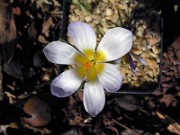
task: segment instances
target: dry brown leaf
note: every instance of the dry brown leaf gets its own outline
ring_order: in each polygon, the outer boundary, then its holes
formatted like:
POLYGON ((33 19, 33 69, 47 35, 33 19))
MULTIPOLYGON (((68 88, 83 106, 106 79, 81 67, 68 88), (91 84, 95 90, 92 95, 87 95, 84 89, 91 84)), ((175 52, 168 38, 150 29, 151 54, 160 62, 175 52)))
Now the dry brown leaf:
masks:
POLYGON ((166 120, 169 124, 167 128, 169 131, 177 134, 180 135, 180 125, 171 118, 168 116, 161 113, 157 111, 156 114, 160 119, 166 120))
POLYGON ((53 24, 53 22, 52 17, 49 17, 47 21, 43 23, 43 26, 42 33, 45 34, 46 37, 49 37, 49 32, 50 28, 53 24))
POLYGON ((51 110, 48 104, 36 97, 33 97, 29 99, 25 104, 23 108, 24 112, 32 116, 29 118, 23 117, 24 121, 31 125, 35 127, 42 126, 44 126, 48 124, 51 120, 51 110))
POLYGON ((175 133, 179 135, 180 135, 180 130, 176 130, 178 129, 172 124, 170 124, 167 128, 170 132, 175 133))
MULTIPOLYGON (((133 131, 129 130, 123 130, 121 133, 121 135, 135 135, 135 133, 133 131)), ((139 135, 140 135, 144 133, 144 131, 135 129, 132 129, 139 133, 139 135)))
POLYGON ((159 112, 157 110, 156 115, 161 119, 165 119, 165 116, 159 112))
MULTIPOLYGON (((126 131, 130 134, 122 134, 125 135, 141 135, 141 129, 139 133, 139 130, 135 130, 128 127, 120 123, 114 119, 112 119, 113 122, 122 127, 125 129, 126 129, 126 131)), ((143 131, 142 130, 142 132, 143 132, 143 131)))
POLYGON ((48 44, 49 43, 45 38, 43 35, 39 35, 38 37, 38 41, 44 44, 48 44))
POLYGON ((171 103, 173 99, 173 95, 169 94, 165 94, 165 96, 164 94, 161 100, 162 103, 166 103, 164 104, 168 107, 171 103))
POLYGON ((62 135, 79 135, 76 129, 74 128, 72 129, 71 129, 61 134, 62 135))
POLYGON ((129 111, 137 111, 135 110, 139 109, 138 102, 136 98, 134 97, 136 96, 130 95, 125 95, 120 97, 119 97, 116 102, 117 102, 118 105, 122 108, 129 111))
POLYGON ((12 11, 14 15, 20 15, 21 13, 21 9, 18 7, 14 7, 16 8, 12 8, 12 11))
POLYGON ((28 124, 24 124, 24 127, 30 129, 32 129, 35 133, 39 132, 43 135, 48 134, 50 134, 52 131, 46 128, 39 128, 33 127, 28 124))
MULTIPOLYGON (((0 44, 4 44, 5 43, 10 42, 16 38, 16 28, 13 14, 10 12, 6 12, 10 6, 3 0, 2 0, 0 6, 0 26, 1 24, 0 33, 0 44), (7 30, 7 26, 8 28, 10 30, 7 30)), ((10 9, 9 11, 11 11, 10 9)))
POLYGON ((4 93, 9 99, 9 103, 12 104, 16 102, 16 96, 14 96, 14 95, 7 91, 4 92, 4 93))

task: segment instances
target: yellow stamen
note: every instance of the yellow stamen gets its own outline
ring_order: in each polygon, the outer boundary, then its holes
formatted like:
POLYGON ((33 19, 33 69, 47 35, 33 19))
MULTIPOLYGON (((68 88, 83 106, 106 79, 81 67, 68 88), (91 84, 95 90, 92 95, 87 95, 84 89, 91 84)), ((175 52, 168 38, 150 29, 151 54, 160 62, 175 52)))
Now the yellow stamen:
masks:
POLYGON ((78 63, 77 71, 77 75, 80 77, 86 77, 89 81, 93 82, 97 80, 97 74, 101 74, 104 68, 104 64, 103 63, 99 63, 105 61, 106 57, 105 53, 103 51, 99 51, 95 53, 94 51, 90 49, 87 49, 83 51, 83 54, 85 55, 79 54, 74 57, 75 62, 78 63))
POLYGON ((83 53, 89 60, 93 60, 94 58, 94 51, 90 49, 87 49, 83 51, 83 53))
POLYGON ((87 79, 92 82, 96 81, 97 78, 97 74, 95 66, 93 66, 88 70, 87 75, 87 79))

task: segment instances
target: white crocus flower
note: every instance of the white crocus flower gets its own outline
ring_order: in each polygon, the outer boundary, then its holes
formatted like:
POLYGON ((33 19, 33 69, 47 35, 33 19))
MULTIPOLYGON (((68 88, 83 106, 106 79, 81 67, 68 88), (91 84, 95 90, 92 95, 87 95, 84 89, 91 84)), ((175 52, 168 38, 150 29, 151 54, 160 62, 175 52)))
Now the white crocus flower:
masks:
POLYGON ((85 23, 81 22, 71 22, 68 27, 68 34, 72 41, 74 46, 68 44, 60 41, 56 41, 52 42, 46 46, 43 50, 48 60, 52 62, 52 63, 68 65, 76 65, 75 68, 67 70, 62 73, 52 81, 51 86, 51 93, 58 97, 65 97, 69 96, 78 90, 84 80, 86 81, 84 88, 83 97, 83 101, 85 109, 90 115, 95 116, 102 111, 105 104, 105 94, 104 89, 107 91, 112 93, 116 91, 121 87, 122 83, 122 76, 116 65, 110 64, 109 61, 113 61, 118 59, 124 55, 129 52, 132 46, 132 33, 128 30, 118 27, 112 29, 107 32, 102 39, 96 48, 96 35, 92 27, 85 23))

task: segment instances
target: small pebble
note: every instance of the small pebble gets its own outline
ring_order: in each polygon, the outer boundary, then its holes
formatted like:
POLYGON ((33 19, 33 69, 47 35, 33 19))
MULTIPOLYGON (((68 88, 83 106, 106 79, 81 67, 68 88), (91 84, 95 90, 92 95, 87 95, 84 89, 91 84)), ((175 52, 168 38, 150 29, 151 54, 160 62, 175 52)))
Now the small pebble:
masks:
POLYGON ((158 58, 159 56, 157 54, 150 52, 150 55, 155 58, 158 58))
POLYGON ((106 9, 106 16, 111 16, 113 13, 112 9, 106 9))
POLYGON ((86 16, 85 19, 85 21, 89 23, 90 22, 92 21, 92 16, 86 16))
POLYGON ((140 50, 136 50, 133 52, 137 55, 139 55, 143 52, 140 50))
POLYGON ((152 50, 154 54, 159 54, 160 53, 160 49, 158 47, 154 46, 153 45, 152 50))
POLYGON ((148 70, 148 75, 150 75, 150 77, 153 77, 154 75, 152 70, 150 70, 149 72, 148 70))
POLYGON ((151 66, 155 66, 156 64, 157 63, 153 60, 149 59, 147 59, 147 64, 151 66))

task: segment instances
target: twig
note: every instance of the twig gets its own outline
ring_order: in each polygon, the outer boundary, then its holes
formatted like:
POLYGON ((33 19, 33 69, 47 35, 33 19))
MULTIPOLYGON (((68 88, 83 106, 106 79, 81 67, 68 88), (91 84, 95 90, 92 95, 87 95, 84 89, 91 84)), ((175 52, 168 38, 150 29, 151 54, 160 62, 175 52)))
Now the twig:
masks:
POLYGON ((111 120, 118 125, 119 125, 124 128, 131 131, 134 135, 141 135, 141 134, 131 129, 124 125, 120 123, 114 119, 111 120))

